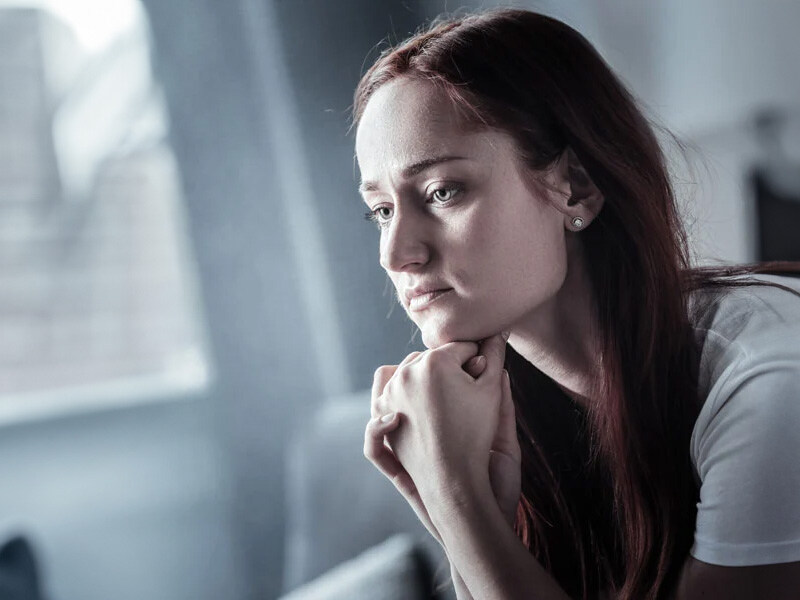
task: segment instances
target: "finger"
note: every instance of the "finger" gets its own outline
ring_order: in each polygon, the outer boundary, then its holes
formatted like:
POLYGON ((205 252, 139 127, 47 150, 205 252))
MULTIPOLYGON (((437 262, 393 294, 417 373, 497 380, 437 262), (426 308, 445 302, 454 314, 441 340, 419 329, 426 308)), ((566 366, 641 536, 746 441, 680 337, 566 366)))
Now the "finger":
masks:
POLYGON ((398 365, 383 365, 378 367, 374 373, 372 389, 372 397, 375 398, 381 395, 385 386, 398 367, 398 365))
POLYGON ((398 367, 397 365, 385 365, 378 367, 374 374, 371 395, 371 418, 377 417, 379 408, 377 405, 377 401, 380 395, 381 396, 386 385, 398 367))
POLYGON ((406 497, 416 492, 416 488, 410 476, 391 450, 384 443, 385 435, 397 428, 400 422, 398 415, 394 413, 394 418, 387 423, 378 418, 374 418, 369 421, 365 430, 364 455, 369 460, 393 483, 400 493, 406 497))
POLYGON ((479 354, 468 360, 463 366, 464 370, 476 379, 484 372, 486 365, 486 360, 485 356, 479 354))
POLYGON ((438 354, 450 357, 460 365, 464 365, 468 360, 474 357, 478 353, 479 347, 476 342, 462 342, 449 342, 433 350, 429 351, 430 355, 438 354))
POLYGON ((421 352, 415 352, 411 354, 415 355, 413 357, 409 356, 409 360, 402 366, 409 367, 413 365, 423 359, 430 351, 423 351, 421 352))
POLYGON ((435 527, 412 479, 390 448, 386 446, 384 440, 386 434, 396 429, 401 422, 395 413, 394 418, 387 422, 383 422, 379 419, 373 419, 368 423, 365 433, 365 439, 364 454, 392 483, 411 506, 418 518, 435 539, 442 545, 442 541, 435 527))
POLYGON ((500 375, 504 367, 507 337, 506 332, 494 335, 484 340, 481 345, 479 352, 487 358, 487 365, 482 376, 487 377, 494 377, 500 375))
POLYGON ((495 434, 491 450, 505 454, 517 460, 521 460, 521 451, 517 435, 515 409, 508 374, 504 369, 501 379, 501 386, 502 390, 499 414, 498 428, 495 434))
POLYGON ((414 361, 418 357, 424 353, 419 351, 415 351, 407 355, 403 360, 398 366, 398 369, 414 361))
POLYGON ((379 398, 383 393, 387 384, 398 370, 402 367, 411 363, 423 353, 417 351, 411 353, 404 358, 399 365, 386 365, 376 370, 373 382, 371 408, 371 418, 382 415, 385 411, 385 407, 380 406, 379 398))
POLYGON ((380 367, 375 371, 373 381, 371 397, 372 397, 372 406, 371 417, 376 417, 380 411, 376 403, 377 398, 382 395, 386 385, 396 372, 402 367, 408 364, 418 357, 422 353, 417 351, 411 353, 404 358, 399 365, 384 365, 380 367))

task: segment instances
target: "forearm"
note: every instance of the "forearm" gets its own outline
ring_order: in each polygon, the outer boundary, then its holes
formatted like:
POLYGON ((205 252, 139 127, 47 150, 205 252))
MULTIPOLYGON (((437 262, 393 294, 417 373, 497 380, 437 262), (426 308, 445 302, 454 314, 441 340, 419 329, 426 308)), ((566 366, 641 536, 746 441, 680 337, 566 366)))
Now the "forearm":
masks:
POLYGON ((474 600, 465 583, 452 562, 450 563, 451 569, 451 577, 456 595, 457 600, 474 600))
POLYGON ((451 562, 451 570, 457 572, 474 600, 570 600, 557 583, 524 546, 507 523, 495 501, 487 480, 479 489, 468 492, 437 494, 437 508, 431 514, 451 562))

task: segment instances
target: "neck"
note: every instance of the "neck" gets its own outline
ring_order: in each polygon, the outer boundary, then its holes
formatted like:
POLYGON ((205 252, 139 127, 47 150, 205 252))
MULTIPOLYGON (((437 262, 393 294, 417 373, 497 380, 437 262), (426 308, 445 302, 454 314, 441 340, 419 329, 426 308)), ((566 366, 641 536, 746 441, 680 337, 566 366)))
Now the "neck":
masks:
POLYGON ((599 380, 601 368, 597 318, 595 310, 595 295, 589 278, 582 247, 576 235, 568 241, 568 269, 564 282, 556 294, 512 326, 509 342, 516 351, 554 381, 566 393, 578 402, 585 405, 596 393, 594 386, 599 380))

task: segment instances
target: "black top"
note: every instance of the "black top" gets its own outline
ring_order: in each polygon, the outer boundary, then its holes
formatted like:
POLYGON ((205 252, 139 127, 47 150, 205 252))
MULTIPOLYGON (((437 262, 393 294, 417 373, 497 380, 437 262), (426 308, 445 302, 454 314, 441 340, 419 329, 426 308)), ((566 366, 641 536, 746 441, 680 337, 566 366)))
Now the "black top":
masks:
MULTIPOLYGON (((531 444, 519 422, 524 423, 542 450, 557 481, 560 491, 572 517, 580 522, 584 546, 597 549, 591 554, 599 558, 604 557, 613 564, 620 558, 615 537, 616 530, 610 479, 600 465, 591 464, 586 410, 549 378, 507 344, 506 351, 506 367, 510 375, 517 416, 520 444, 531 444)), ((548 529, 547 545, 552 565, 550 571, 570 596, 576 598, 580 597, 580 559, 574 542, 566 530, 567 524, 553 519, 552 527, 548 529)), ((589 589, 593 594, 608 588, 608 583, 598 564, 587 565, 589 589)), ((616 565, 614 572, 619 574, 620 566, 616 565)))

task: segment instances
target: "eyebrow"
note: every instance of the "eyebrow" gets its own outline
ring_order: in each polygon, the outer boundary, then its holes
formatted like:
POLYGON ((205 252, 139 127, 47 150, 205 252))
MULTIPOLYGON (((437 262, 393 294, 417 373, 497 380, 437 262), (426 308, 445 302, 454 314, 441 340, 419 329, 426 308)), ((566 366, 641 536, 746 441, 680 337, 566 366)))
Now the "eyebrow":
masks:
MULTIPOLYGON (((403 168, 401 172, 401 177, 405 179, 409 179, 434 166, 447 162, 462 160, 468 160, 468 158, 463 156, 441 156, 430 158, 414 163, 403 168)), ((359 186, 359 193, 361 193, 379 190, 379 183, 372 181, 362 181, 359 186)))

